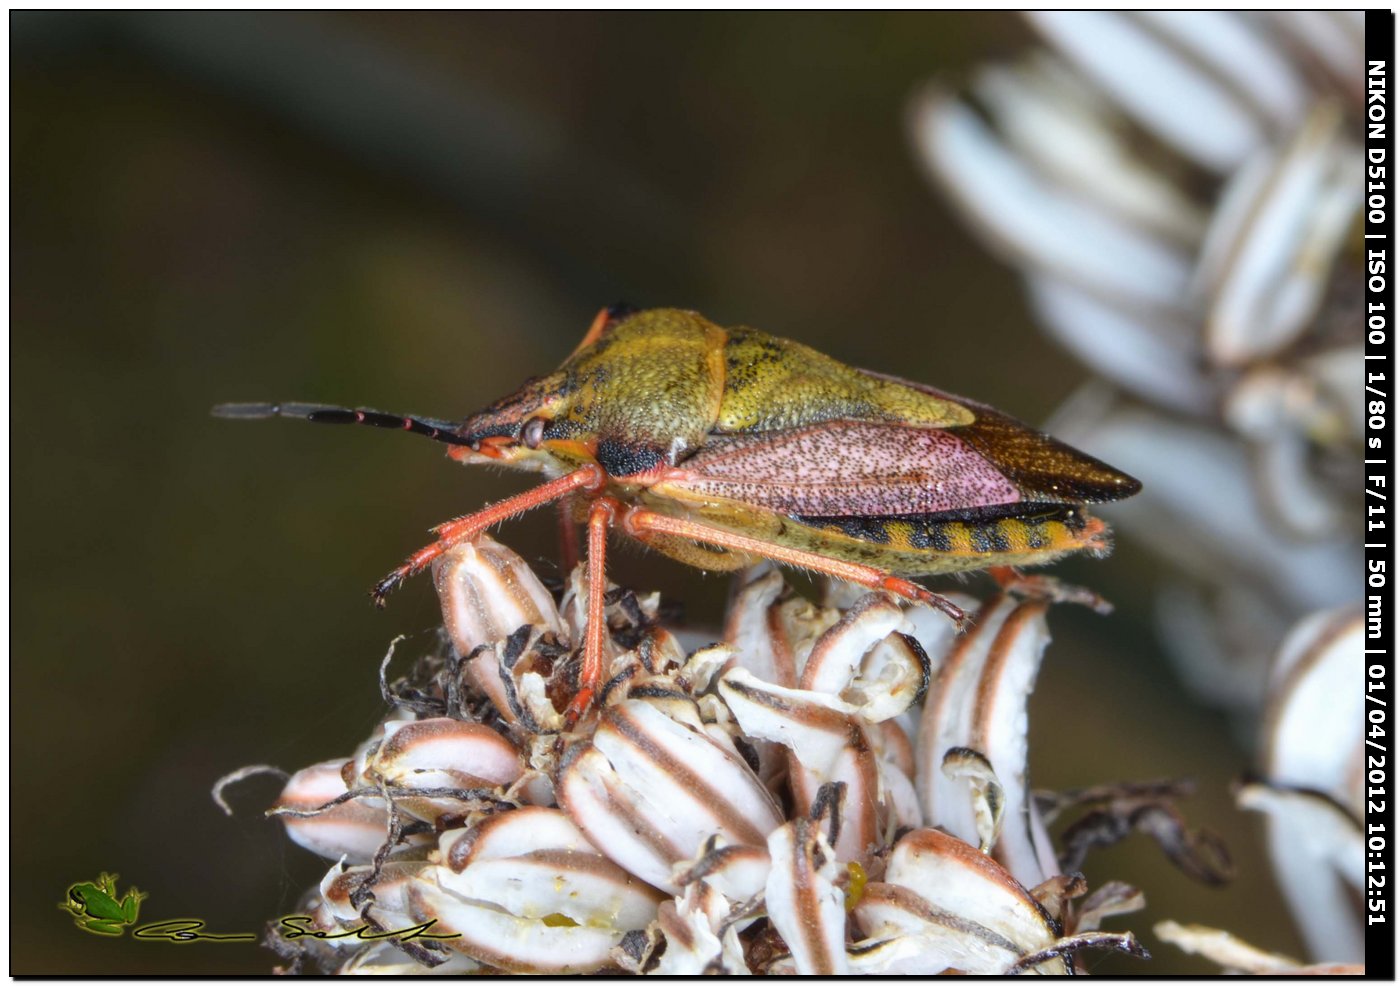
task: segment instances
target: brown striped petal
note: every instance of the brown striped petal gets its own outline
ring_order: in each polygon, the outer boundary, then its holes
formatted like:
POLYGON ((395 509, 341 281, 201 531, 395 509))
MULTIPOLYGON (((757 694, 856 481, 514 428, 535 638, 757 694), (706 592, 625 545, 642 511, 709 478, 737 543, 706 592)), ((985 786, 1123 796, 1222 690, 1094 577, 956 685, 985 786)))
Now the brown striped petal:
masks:
POLYGON ((403 809, 431 821, 445 814, 463 814, 462 801, 480 797, 514 782, 523 774, 519 751, 507 740, 485 725, 448 718, 437 718, 406 722, 390 722, 385 725, 385 739, 367 761, 365 779, 400 792, 394 801, 403 809), (412 791, 425 792, 421 798, 410 795, 412 791))
MULTIPOLYGON (((1025 956, 1053 946, 1059 930, 1035 898, 1000 865, 960 839, 930 828, 910 832, 896 845, 890 857, 884 882, 869 885, 853 913, 871 939, 882 940, 899 935, 911 935, 921 942, 922 949, 900 958, 900 971, 930 974, 953 968, 971 974, 1001 974, 1025 956)), ((1041 971, 1064 970, 1063 962, 1056 960, 1041 971)))
POLYGON ((949 750, 962 747, 985 757, 1002 790, 1004 817, 1009 820, 992 852, 1024 885, 1033 886, 1058 873, 1058 864, 1039 814, 1030 798, 1027 777, 1028 724, 1026 706, 1049 636, 1045 621, 1047 603, 1039 600, 1023 601, 1004 595, 983 606, 972 629, 962 637, 947 656, 926 697, 918 745, 918 781, 926 823, 941 827, 969 843, 978 844, 977 798, 966 778, 949 776, 941 767, 949 750))
POLYGON ((331 760, 305 768, 291 777, 269 813, 279 817, 292 841, 318 855, 331 859, 346 858, 353 863, 368 862, 388 836, 388 811, 384 801, 377 798, 364 798, 348 800, 316 812, 323 806, 349 793, 341 773, 345 761, 331 760))
POLYGON ((386 723, 384 741, 367 763, 367 774, 387 783, 422 786, 446 783, 467 787, 497 786, 509 784, 520 776, 519 754, 513 744, 490 728, 476 723, 441 717, 402 723, 386 723))
MULTIPOLYGON (((443 833, 437 859, 451 874, 439 874, 441 884, 459 892, 470 886, 468 879, 475 870, 487 871, 497 864, 526 860, 535 865, 550 858, 561 882, 550 892, 559 899, 549 901, 546 913, 562 913, 582 923, 609 920, 628 930, 643 926, 654 914, 660 894, 609 862, 589 841, 562 810, 529 806, 491 816, 462 833, 443 833), (564 885, 569 881, 593 881, 593 889, 587 893, 575 892, 564 885)), ((515 891, 511 888, 493 887, 486 881, 474 896, 503 903, 515 891)), ((546 907, 522 900, 519 912, 546 907)))
POLYGON ((873 723, 883 723, 910 710, 924 697, 932 675, 930 659, 917 638, 903 631, 891 633, 876 643, 866 655, 856 675, 841 696, 856 708, 863 719, 873 723))
POLYGON ((791 595, 780 599, 770 608, 770 624, 774 629, 774 640, 787 648, 792 657, 794 678, 791 687, 795 687, 804 673, 807 660, 818 639, 841 618, 841 610, 816 605, 801 596, 791 595))
MULTIPOLYGON (((718 690, 746 735, 784 745, 789 753, 789 780, 798 810, 805 813, 812 808, 822 786, 834 782, 845 786, 839 834, 833 849, 842 862, 854 861, 884 840, 890 807, 882 780, 882 762, 876 751, 879 744, 877 731, 854 713, 854 709, 839 699, 818 692, 784 688, 759 681, 746 671, 735 667, 722 675, 718 690)), ((894 766, 884 765, 888 773, 898 773, 894 766)))
MULTIPOLYGON (((746 922, 730 920, 733 909, 733 899, 708 879, 695 879, 688 882, 681 896, 660 906, 655 927, 665 941, 665 948, 654 966, 646 969, 649 974, 662 976, 714 974, 723 975, 746 974, 750 972, 737 932, 746 922)), ((767 852, 751 847, 732 847, 748 855, 761 856, 764 875, 768 868, 767 852)), ((762 892, 762 880, 750 896, 762 892)), ((717 875, 718 870, 710 870, 710 876, 717 875)))
POLYGON ((728 975, 750 972, 743 959, 743 951, 731 929, 727 937, 733 938, 736 947, 725 948, 727 943, 714 930, 728 913, 727 906, 718 893, 705 889, 697 888, 674 900, 663 902, 659 908, 656 928, 664 940, 665 947, 655 965, 645 970, 653 976, 694 976, 717 973, 728 975), (725 962, 725 952, 729 950, 729 962, 725 962))
POLYGON ((319 884, 323 906, 320 913, 345 929, 359 927, 368 918, 382 928, 408 927, 415 922, 407 920, 407 889, 410 882, 429 865, 423 861, 389 861, 382 865, 377 873, 372 865, 334 866, 319 884))
POLYGON ((689 868, 675 871, 675 880, 683 889, 679 897, 661 904, 650 940, 634 970, 656 975, 740 974, 750 972, 738 934, 762 913, 758 905, 771 867, 766 847, 726 845, 718 835, 708 839, 697 860, 689 868), (662 939, 664 943, 659 959, 650 959, 662 939), (736 909, 745 913, 735 916, 736 909))
POLYGON ((1023 950, 1048 946, 1053 941, 1055 929, 1047 914, 1029 892, 1003 867, 961 840, 935 829, 923 829, 908 833, 893 849, 886 870, 886 881, 913 889, 932 902, 966 918, 975 921, 1017 943, 1023 950))
POLYGON ((906 625, 901 608, 884 594, 868 593, 862 597, 816 640, 804 663, 799 681, 799 688, 838 695, 849 686, 867 653, 877 644, 906 625))
POLYGON ((675 864, 692 860, 709 837, 718 834, 731 843, 760 846, 782 819, 772 797, 744 761, 693 724, 682 724, 646 701, 630 699, 606 709, 591 742, 577 749, 563 770, 558 785, 559 802, 592 843, 620 865, 653 885, 676 893, 673 871, 675 864))
POLYGON ((909 888, 887 883, 870 884, 854 912, 858 924, 871 935, 851 948, 851 964, 864 974, 936 975, 951 971, 988 975, 1003 974, 1021 955, 1014 942, 951 911, 932 905, 909 888))
POLYGON ((407 903, 415 921, 437 919, 436 931, 461 934, 448 945, 492 967, 521 972, 589 972, 609 962, 609 953, 627 932, 644 928, 654 919, 661 895, 599 854, 560 810, 526 807, 493 816, 467 830, 445 832, 436 858, 439 864, 425 867, 407 889, 407 903))
POLYGON ((486 903, 526 919, 543 920, 560 913, 576 923, 599 927, 615 926, 619 933, 644 927, 654 918, 661 895, 595 851, 542 848, 505 858, 476 860, 459 872, 440 867, 434 875, 441 888, 464 899, 486 903))
POLYGON ((879 738, 879 750, 881 758, 895 767, 902 773, 911 779, 915 776, 916 766, 914 746, 909 731, 905 729, 903 717, 882 721, 875 732, 879 738))
POLYGON ((595 971, 609 962, 611 950, 621 940, 622 934, 611 929, 517 916, 495 907, 463 899, 426 881, 417 881, 409 889, 411 916, 417 922, 434 921, 433 933, 459 935, 443 943, 447 946, 493 968, 511 972, 537 974, 575 974, 595 971))
POLYGON ((585 852, 596 852, 582 834, 563 812, 553 808, 526 806, 490 817, 469 828, 449 830, 441 835, 438 862, 456 872, 461 872, 474 862, 509 858, 542 849, 585 852))
POLYGON ((1299 622, 1281 646, 1270 675, 1269 701, 1263 726, 1264 756, 1263 770, 1270 781, 1282 785, 1323 791, 1359 813, 1361 808, 1362 773, 1359 761, 1364 742, 1364 692, 1353 684, 1364 679, 1364 622, 1360 609, 1347 607, 1319 612, 1299 622))
POLYGON ((750 580, 740 587, 731 600, 727 613, 723 638, 735 651, 735 665, 747 669, 761 680, 792 686, 797 684, 796 664, 790 641, 776 619, 775 603, 790 591, 780 572, 767 565, 758 567, 750 580))
POLYGON ((482 535, 473 542, 466 542, 451 549, 432 564, 432 575, 442 608, 444 624, 459 654, 465 658, 479 646, 504 639, 523 625, 543 626, 563 636, 565 629, 552 597, 522 558, 487 535, 482 535))
POLYGON ((798 819, 772 832, 768 840, 768 849, 772 862, 765 889, 765 903, 769 919, 791 951, 797 975, 843 975, 849 971, 845 949, 846 915, 844 892, 835 884, 839 869, 836 856, 823 834, 820 823, 806 819, 798 819))
POLYGON ((1237 799, 1242 807, 1262 812, 1268 819, 1268 845, 1276 877, 1313 958, 1328 961, 1354 962, 1364 955, 1362 915, 1355 902, 1364 882, 1364 838, 1358 821, 1363 805, 1363 764, 1365 760, 1365 692, 1358 686, 1365 674, 1364 620, 1361 611, 1350 607, 1316 613, 1300 622, 1281 647, 1272 672, 1263 732, 1265 782, 1242 786, 1237 799))
POLYGON ((877 761, 880 780, 880 801, 884 809, 892 815, 887 824, 886 840, 895 829, 907 830, 923 825, 922 811, 914 782, 914 751, 909 735, 902 723, 906 720, 907 714, 865 727, 864 734, 870 745, 877 761))
POLYGON ((707 843, 698 861, 688 869, 676 875, 676 881, 684 887, 702 881, 710 885, 732 902, 743 903, 750 901, 763 891, 771 863, 768 853, 763 847, 725 844, 717 837, 712 837, 707 843))

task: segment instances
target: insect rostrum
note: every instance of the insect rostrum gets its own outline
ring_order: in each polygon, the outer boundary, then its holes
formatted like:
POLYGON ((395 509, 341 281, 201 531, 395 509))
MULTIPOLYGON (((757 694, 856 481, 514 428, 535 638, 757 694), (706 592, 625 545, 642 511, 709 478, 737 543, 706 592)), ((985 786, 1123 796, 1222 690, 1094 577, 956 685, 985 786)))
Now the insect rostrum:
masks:
POLYGON ((743 327, 721 328, 691 310, 659 309, 637 312, 616 307, 602 311, 575 352, 553 373, 533 380, 460 423, 365 410, 302 404, 222 404, 214 413, 229 417, 291 416, 328 423, 356 423, 414 431, 450 445, 448 456, 462 462, 492 462, 545 474, 543 485, 434 528, 439 540, 415 553, 374 589, 377 601, 450 547, 529 509, 555 501, 588 530, 589 616, 578 695, 570 711, 574 719, 586 712, 602 668, 605 533, 614 529, 686 564, 714 571, 733 570, 765 557, 933 605, 960 619, 956 606, 902 577, 1041 564, 1078 550, 1102 555, 1109 547, 1107 527, 1084 507, 1130 496, 1140 489, 1138 481, 985 405, 918 384, 845 365, 802 344, 743 327))

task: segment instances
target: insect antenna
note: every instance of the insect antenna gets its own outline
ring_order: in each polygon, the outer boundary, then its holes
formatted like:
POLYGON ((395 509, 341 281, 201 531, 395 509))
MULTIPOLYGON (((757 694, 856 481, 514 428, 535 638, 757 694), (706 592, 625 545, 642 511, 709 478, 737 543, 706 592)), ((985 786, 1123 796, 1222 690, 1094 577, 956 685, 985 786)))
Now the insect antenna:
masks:
POLYGON ((470 440, 456 433, 457 423, 448 420, 389 413, 371 409, 302 403, 229 403, 216 405, 211 412, 215 417, 238 419, 255 419, 275 417, 299 418, 318 423, 361 425, 412 432, 443 443, 459 445, 473 445, 470 440))

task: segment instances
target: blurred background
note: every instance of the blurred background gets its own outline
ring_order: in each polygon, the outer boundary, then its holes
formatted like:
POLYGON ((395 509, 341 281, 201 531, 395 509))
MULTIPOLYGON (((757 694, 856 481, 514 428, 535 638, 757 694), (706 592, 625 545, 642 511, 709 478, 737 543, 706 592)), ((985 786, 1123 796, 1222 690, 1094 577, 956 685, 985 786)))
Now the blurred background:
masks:
MULTIPOLYGON (((265 778, 232 791, 233 819, 210 801, 210 784, 235 767, 264 762, 291 769, 350 752, 381 714, 375 669, 395 634, 421 640, 439 621, 429 583, 417 580, 376 613, 365 592, 438 522, 525 487, 526 478, 460 470, 428 442, 361 430, 212 420, 208 407, 227 400, 306 399, 459 418, 561 362, 604 303, 679 306, 800 340, 847 362, 928 382, 1041 423, 1089 374, 1036 330, 1013 273, 984 252, 921 174, 902 117, 919 84, 1022 49, 1031 35, 1012 15, 141 14, 11 14, 12 716, 11 973, 264 973, 276 960, 255 944, 161 944, 83 935, 57 907, 67 886, 111 870, 148 893, 141 920, 200 916, 213 932, 252 932, 295 906, 326 867, 260 815, 279 785, 265 778)), ((1194 885, 1140 835, 1087 861, 1090 885, 1121 878, 1146 891, 1148 911, 1109 924, 1134 929, 1157 957, 1149 967, 1091 957, 1097 971, 1208 972, 1215 968, 1155 941, 1150 926, 1162 917, 1227 927, 1265 949, 1302 954, 1259 844, 1259 821, 1234 809, 1228 786, 1251 762, 1237 732, 1179 685, 1153 638, 1151 603, 1162 563, 1126 536, 1109 561, 1068 561, 1055 574, 1106 593, 1119 608, 1110 618, 1060 606, 1032 710, 1032 783, 1047 789, 1190 775, 1200 788, 1184 812, 1228 840, 1239 876, 1223 890, 1194 885)), ((689 626, 716 627, 728 582, 625 547, 615 553, 611 578, 683 601, 689 626)), ((556 567, 553 520, 541 514, 513 523, 499 536, 547 572, 556 567)))

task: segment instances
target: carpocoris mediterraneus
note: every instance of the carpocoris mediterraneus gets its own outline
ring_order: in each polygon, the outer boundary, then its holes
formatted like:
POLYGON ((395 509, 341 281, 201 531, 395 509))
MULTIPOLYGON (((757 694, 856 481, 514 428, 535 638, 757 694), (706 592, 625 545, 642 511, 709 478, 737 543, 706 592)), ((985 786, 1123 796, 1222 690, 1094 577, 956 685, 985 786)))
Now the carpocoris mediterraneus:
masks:
POLYGON ((745 327, 721 328, 691 310, 612 307, 601 311, 582 342, 562 366, 460 422, 312 404, 227 404, 214 409, 222 417, 284 417, 402 429, 449 444, 448 456, 464 463, 494 463, 544 473, 546 483, 435 528, 436 541, 414 553, 372 590, 377 602, 450 548, 530 509, 558 501, 567 520, 587 525, 588 617, 572 720, 586 712, 602 674, 605 535, 614 529, 684 563, 712 571, 734 570, 765 558, 933 605, 960 621, 964 615, 948 601, 904 577, 987 569, 1000 574, 1079 551, 1102 554, 1109 549, 1107 526, 1084 507, 1130 496, 1140 489, 1138 481, 986 405, 894 377, 849 367, 806 346, 745 327))

